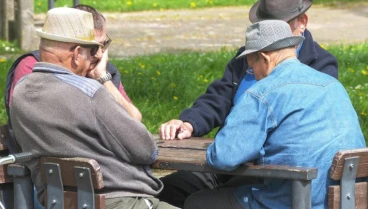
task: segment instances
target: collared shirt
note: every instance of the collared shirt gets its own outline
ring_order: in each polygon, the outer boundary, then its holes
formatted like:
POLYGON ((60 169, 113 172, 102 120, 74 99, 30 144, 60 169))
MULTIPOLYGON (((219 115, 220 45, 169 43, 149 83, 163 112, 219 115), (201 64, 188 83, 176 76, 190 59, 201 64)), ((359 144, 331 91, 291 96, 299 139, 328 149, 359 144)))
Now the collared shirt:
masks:
MULTIPOLYGON (((260 164, 274 164, 307 167, 314 167, 318 169, 318 178, 312 181, 312 208, 327 208, 327 188, 331 183, 328 173, 334 155, 341 150, 366 147, 357 116, 347 93, 342 85, 335 78, 319 72, 301 63, 296 59, 288 59, 277 65, 269 75, 252 86, 241 96, 226 119, 225 125, 218 133, 215 138, 215 142, 207 148, 207 163, 214 168, 225 170, 232 170, 244 163, 255 160, 260 164)), ((290 208, 291 181, 287 180, 265 179, 265 183, 261 185, 251 185, 239 187, 233 190, 235 195, 245 208, 290 208)))
MULTIPOLYGON (((249 68, 248 71, 242 80, 238 89, 235 95, 234 99, 234 103, 235 105, 241 95, 250 87, 257 82, 254 75, 253 70, 252 68, 249 68)), ((301 42, 297 48, 297 50, 296 52, 298 57, 303 44, 303 42, 301 42)), ((302 35, 304 38, 304 33, 302 35)))

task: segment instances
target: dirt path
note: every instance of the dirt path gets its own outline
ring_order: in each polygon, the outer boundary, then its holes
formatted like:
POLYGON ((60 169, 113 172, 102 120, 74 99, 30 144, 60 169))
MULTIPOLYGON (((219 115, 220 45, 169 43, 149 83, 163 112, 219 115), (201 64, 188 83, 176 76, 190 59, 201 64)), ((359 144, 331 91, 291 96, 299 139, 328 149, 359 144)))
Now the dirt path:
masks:
MULTIPOLYGON (((111 55, 115 57, 123 57, 144 54, 175 51, 182 50, 211 50, 218 49, 222 47, 238 47, 244 45, 244 35, 246 27, 250 24, 248 17, 249 7, 227 7, 223 8, 215 8, 196 10, 181 10, 158 12, 146 12, 106 14, 108 22, 108 32, 110 36, 114 41, 110 50, 111 55)), ((324 45, 340 43, 353 43, 362 42, 368 39, 368 3, 364 3, 348 8, 328 8, 317 6, 313 6, 308 10, 309 22, 307 28, 311 31, 316 41, 324 45)))
MULTIPOLYGON (((113 39, 113 43, 110 47, 110 57, 124 57, 162 52, 167 52, 183 50, 214 50, 224 47, 239 47, 244 45, 245 28, 250 24, 248 17, 249 7, 243 7, 227 7, 191 10, 177 10, 155 11, 124 13, 104 13, 107 19, 109 36, 113 39)), ((309 21, 307 28, 313 33, 314 40, 324 45, 343 43, 360 43, 368 40, 368 3, 358 3, 360 4, 350 5, 348 9, 344 7, 338 8, 330 8, 313 5, 308 11, 309 21)), ((43 20, 45 15, 38 15, 36 19, 43 20)), ((35 38, 35 48, 38 43, 38 38, 35 38)))

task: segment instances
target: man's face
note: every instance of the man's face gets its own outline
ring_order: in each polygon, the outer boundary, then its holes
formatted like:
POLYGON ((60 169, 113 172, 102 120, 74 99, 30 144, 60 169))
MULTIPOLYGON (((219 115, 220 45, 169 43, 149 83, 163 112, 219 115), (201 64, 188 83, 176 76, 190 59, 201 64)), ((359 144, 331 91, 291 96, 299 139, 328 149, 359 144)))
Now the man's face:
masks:
MULTIPOLYGON (((104 43, 107 38, 106 27, 104 26, 102 30, 95 30, 95 41, 99 42, 100 43, 104 43)), ((103 52, 101 48, 100 46, 100 48, 94 57, 93 56, 91 61, 92 69, 96 66, 98 62, 102 57, 103 52)))
POLYGON ((258 81, 267 76, 267 67, 262 60, 259 54, 256 52, 257 53, 252 53, 246 56, 249 68, 253 68, 253 72, 257 81, 258 81))
POLYGON ((303 14, 298 17, 288 22, 289 25, 293 34, 297 36, 301 36, 305 30, 308 18, 306 14, 303 14))

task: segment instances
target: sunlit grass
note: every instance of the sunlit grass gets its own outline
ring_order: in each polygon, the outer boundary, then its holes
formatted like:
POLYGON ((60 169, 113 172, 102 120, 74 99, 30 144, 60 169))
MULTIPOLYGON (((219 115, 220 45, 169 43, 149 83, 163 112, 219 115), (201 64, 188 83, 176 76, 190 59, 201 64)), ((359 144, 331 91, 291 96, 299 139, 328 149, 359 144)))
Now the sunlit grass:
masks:
MULTIPOLYGON (((210 82, 216 79, 221 78, 227 63, 234 55, 236 51, 230 50, 220 50, 222 51, 202 53, 197 52, 174 54, 163 54, 148 56, 137 57, 126 60, 114 60, 121 71, 126 90, 144 115, 144 123, 148 126, 150 130, 156 133, 160 124, 178 116, 183 109, 189 107, 196 98, 205 91, 210 82)), ((327 49, 336 56, 339 62, 339 79, 345 87, 350 96, 359 118, 366 139, 368 139, 368 65, 367 61, 368 44, 359 44, 361 45, 337 46, 332 46, 327 49)), ((214 131, 209 135, 214 137, 214 131)))
MULTIPOLYGON (((231 6, 250 5, 257 1, 255 0, 174 0, 111 0, 101 1, 93 0, 80 0, 80 3, 90 5, 96 8, 101 11, 110 12, 123 12, 132 11, 155 10, 180 9, 192 9, 212 7, 221 6, 231 6)), ((34 0, 35 8, 35 13, 43 13, 47 11, 48 6, 47 1, 43 0, 34 0)), ((65 6, 73 6, 73 0, 58 0, 54 3, 56 7, 65 6)))
POLYGON ((21 51, 18 46, 14 43, 5 41, 0 39, 0 62, 4 62, 5 58, 3 57, 2 59, 1 56, 3 54, 8 54, 6 55, 13 54, 19 54, 21 51))
MULTIPOLYGON (((170 9, 193 9, 213 7, 224 6, 250 6, 254 4, 257 0, 107 0, 103 1, 93 0, 80 0, 80 3, 90 5, 96 8, 101 11, 108 12, 126 12, 133 11, 154 10, 158 10, 160 11, 170 9)), ((352 2, 363 2, 360 0, 314 0, 312 4, 325 4, 334 6, 352 2)), ((34 0, 34 5, 35 13, 45 13, 48 8, 48 1, 44 0, 34 0)), ((55 0, 55 7, 69 6, 68 7, 73 5, 73 0, 55 0)))
MULTIPOLYGON (((207 86, 216 79, 221 78, 227 63, 235 54, 235 50, 227 50, 223 49, 215 52, 183 52, 175 54, 160 54, 145 56, 139 56, 126 59, 113 59, 112 61, 118 68, 122 75, 122 78, 125 89, 135 104, 143 114, 143 122, 151 132, 156 133, 160 124, 170 119, 177 118, 182 110, 191 106, 192 102, 201 94, 205 92, 207 86)), ((339 79, 347 90, 358 115, 365 138, 368 139, 368 65, 367 61, 368 53, 368 44, 357 44, 359 45, 335 46, 331 46, 327 49, 336 56, 339 62, 339 79)), ((0 85, 0 123, 6 123, 6 116, 3 99, 4 89, 4 85, 0 85)), ((0 62, 0 80, 2 84, 5 84, 6 73, 13 60, 7 60, 4 62, 0 62)), ((215 136, 213 132, 208 136, 215 136)))

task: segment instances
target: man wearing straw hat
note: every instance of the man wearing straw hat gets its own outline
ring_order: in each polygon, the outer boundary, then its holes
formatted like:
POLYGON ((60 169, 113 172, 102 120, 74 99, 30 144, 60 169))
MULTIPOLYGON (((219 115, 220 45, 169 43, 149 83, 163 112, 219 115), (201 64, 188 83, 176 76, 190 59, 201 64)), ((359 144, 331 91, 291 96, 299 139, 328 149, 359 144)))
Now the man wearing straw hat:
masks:
POLYGON ((17 84, 14 90, 12 105, 10 109, 10 115, 16 139, 24 152, 32 152, 35 157, 27 163, 38 191, 38 198, 42 203, 45 187, 41 181, 41 175, 39 171, 39 157, 45 156, 66 157, 83 157, 95 159, 100 165, 103 171, 106 197, 106 208, 130 208, 139 209, 156 208, 163 209, 176 208, 166 203, 161 202, 154 197, 163 189, 162 182, 151 175, 149 165, 155 161, 158 151, 154 140, 151 134, 142 123, 132 117, 113 97, 102 84, 109 81, 110 77, 102 73, 92 79, 85 76, 95 70, 102 72, 99 68, 106 68, 106 63, 108 59, 107 53, 103 53, 102 59, 97 63, 93 61, 97 53, 101 53, 101 44, 95 40, 95 34, 92 13, 70 8, 55 8, 48 11, 43 29, 36 32, 41 38, 39 49, 41 62, 36 63, 31 74, 23 77, 17 84))
MULTIPOLYGON (((205 93, 197 98, 191 107, 182 111, 178 119, 173 119, 161 125, 159 132, 162 139, 171 140, 176 137, 182 139, 194 136, 203 136, 207 134, 217 127, 222 128, 225 122, 225 118, 231 110, 245 90, 257 82, 245 58, 239 59, 235 58, 244 51, 244 46, 239 49, 235 56, 227 65, 222 78, 216 80, 209 85, 205 93)), ((263 20, 268 20, 272 19, 281 20, 288 22, 293 34, 305 37, 304 41, 297 47, 297 58, 303 63, 319 71, 337 78, 338 74, 337 61, 335 57, 324 49, 317 43, 313 40, 312 35, 307 29, 308 21, 308 17, 306 13, 312 4, 312 0, 258 0, 251 8, 249 12, 249 19, 253 23, 263 20)), ((233 176, 208 173, 199 173, 183 171, 179 171, 161 178, 165 185, 164 189, 160 194, 159 198, 181 208, 185 198, 192 193, 203 189, 214 188, 227 183, 233 176)))
MULTIPOLYGON (((13 91, 16 84, 23 76, 28 74, 32 72, 32 69, 35 63, 39 61, 39 50, 36 50, 25 54, 19 57, 13 64, 9 70, 6 81, 5 94, 5 104, 8 116, 10 120, 9 112, 9 108, 11 104, 13 91)), ((109 86, 108 90, 117 100, 125 108, 126 108, 131 115, 138 120, 141 120, 142 116, 138 109, 134 105, 131 101, 129 97, 126 93, 122 84, 119 71, 111 62, 107 62, 106 70, 111 76, 111 82, 115 85, 116 89, 112 87, 110 81, 103 84, 109 86)), ((89 12, 92 14, 94 20, 95 36, 95 40, 103 44, 102 53, 98 53, 96 57, 93 62, 98 62, 101 57, 103 52, 107 50, 108 47, 112 41, 108 36, 106 32, 106 21, 103 15, 94 8, 90 6, 80 4, 73 7, 74 8, 89 12)), ((19 152, 19 148, 13 138, 12 133, 12 129, 10 125, 8 125, 10 135, 9 139, 6 143, 11 153, 19 152)), ((100 72, 95 71, 91 71, 87 77, 95 77, 95 74, 100 72)), ((8 120, 8 124, 12 123, 8 120)), ((105 69, 100 69, 103 71, 105 69)))
MULTIPOLYGON (((296 57, 296 48, 305 37, 299 36, 294 36, 287 23, 279 20, 264 20, 247 27, 245 49, 236 59, 246 58, 258 82, 246 90, 241 96, 227 117, 224 126, 217 134, 214 142, 207 149, 207 163, 213 168, 229 171, 246 162, 255 161, 259 164, 272 164, 318 168, 318 177, 312 181, 312 208, 327 208, 327 188, 333 182, 328 177, 328 173, 334 154, 340 150, 366 147, 357 116, 346 91, 339 81, 332 77, 317 71, 300 62, 296 57)), ((271 208, 284 209, 291 207, 291 180, 265 179, 263 184, 238 185, 233 188, 219 188, 195 193, 186 200, 184 209, 271 208)))

